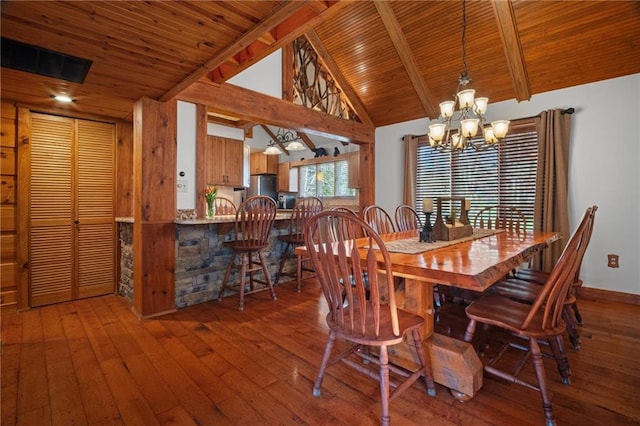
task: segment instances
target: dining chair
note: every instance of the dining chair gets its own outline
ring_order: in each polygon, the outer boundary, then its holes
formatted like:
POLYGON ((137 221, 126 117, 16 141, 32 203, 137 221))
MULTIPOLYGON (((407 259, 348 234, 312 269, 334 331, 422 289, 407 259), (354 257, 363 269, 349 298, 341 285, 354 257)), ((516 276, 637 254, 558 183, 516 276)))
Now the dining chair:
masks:
POLYGON ((579 226, 573 234, 538 295, 533 302, 529 304, 496 294, 487 294, 476 300, 466 307, 465 312, 469 320, 464 339, 467 343, 472 341, 478 323, 501 328, 530 341, 528 349, 519 344, 508 343, 497 354, 503 355, 508 347, 520 349, 527 351, 526 356, 532 355, 537 382, 537 386, 517 377, 524 363, 519 364, 513 372, 502 371, 495 366, 501 357, 499 355, 484 365, 485 372, 540 392, 547 426, 555 425, 551 401, 547 388, 546 377, 539 340, 548 341, 553 351, 561 376, 565 379, 569 375, 568 362, 562 346, 562 334, 565 330, 565 324, 561 319, 565 300, 571 285, 581 257, 587 245, 586 233, 592 213, 592 208, 588 208, 579 226))
POLYGON ((255 288, 254 281, 268 287, 273 300, 277 300, 276 295, 262 252, 269 244, 268 237, 277 213, 277 206, 274 200, 270 197, 259 195, 247 198, 237 209, 234 228, 234 239, 223 243, 231 249, 232 253, 223 279, 222 286, 218 295, 218 301, 222 300, 226 289, 232 269, 240 267, 240 277, 239 290, 240 298, 238 310, 243 311, 245 294, 250 294, 264 289, 264 287, 255 288), (253 278, 253 272, 262 271, 264 279, 253 278), (245 282, 247 273, 249 277, 250 292, 245 291, 245 282), (239 255, 241 259, 240 265, 236 265, 235 260, 239 255))
POLYGON ((327 322, 329 334, 320 366, 313 387, 313 395, 319 398, 326 369, 340 361, 355 370, 379 381, 381 400, 381 425, 390 425, 389 402, 423 376, 427 394, 434 397, 435 389, 429 361, 423 345, 420 329, 425 321, 423 317, 397 308, 390 256, 383 241, 373 228, 360 219, 346 212, 324 211, 311 218, 306 225, 305 244, 328 306, 327 322), (388 355, 389 347, 408 340, 420 367, 413 373, 390 363, 388 355), (354 228, 361 230, 366 242, 359 250, 351 236, 354 228), (350 347, 333 356, 335 340, 345 341, 350 347), (353 285, 343 285, 344 279, 349 279, 353 285), (378 372, 374 371, 371 364, 378 366, 378 372), (363 276, 368 276, 368 283, 364 282, 363 276))
POLYGON ((392 233, 396 231, 394 223, 390 216, 382 207, 375 205, 368 205, 363 211, 363 218, 366 223, 371 226, 374 230, 380 234, 392 233))
POLYGON ((306 197, 297 199, 291 213, 289 224, 289 230, 287 234, 278 236, 278 239, 286 244, 281 259, 275 281, 277 285, 282 275, 295 277, 297 281, 297 292, 301 292, 301 283, 303 271, 313 272, 312 268, 304 265, 309 259, 301 255, 295 256, 294 253, 295 247, 300 246, 304 244, 304 227, 307 221, 314 215, 323 210, 323 203, 318 197, 306 197), (297 267, 295 273, 285 272, 285 266, 287 261, 293 257, 297 257, 297 267))
MULTIPOLYGON (((502 295, 527 302, 534 300, 541 289, 541 287, 549 278, 550 273, 530 268, 523 268, 515 272, 515 276, 500 283, 493 286, 492 290, 497 292, 502 295)), ((579 350, 581 345, 580 338, 577 328, 576 322, 582 326, 582 319, 577 306, 576 291, 583 283, 579 275, 583 257, 578 259, 578 266, 569 292, 565 301, 565 306, 563 312, 563 319, 566 323, 567 333, 571 342, 573 349, 579 350)), ((595 219, 595 214, 598 208, 595 204, 591 209, 591 217, 585 235, 585 251, 588 246, 593 230, 595 219)))
POLYGON ((235 215, 237 211, 237 208, 233 201, 225 197, 221 196, 217 196, 214 202, 215 214, 218 215, 235 215))
POLYGON ((396 229, 399 231, 404 231, 418 229, 422 228, 422 222, 417 212, 411 206, 404 204, 397 206, 395 211, 395 215, 396 229))
POLYGON ((473 223, 473 228, 486 229, 504 229, 508 231, 518 233, 526 231, 526 218, 522 211, 516 208, 502 205, 493 205, 481 209, 474 218, 473 223))

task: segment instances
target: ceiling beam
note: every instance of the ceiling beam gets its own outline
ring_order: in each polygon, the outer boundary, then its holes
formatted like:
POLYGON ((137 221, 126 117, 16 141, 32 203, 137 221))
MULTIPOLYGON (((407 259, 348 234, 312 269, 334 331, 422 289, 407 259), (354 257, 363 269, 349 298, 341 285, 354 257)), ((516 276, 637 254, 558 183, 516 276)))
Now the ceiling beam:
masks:
POLYGON ((528 101, 531 97, 530 83, 524 59, 523 51, 520 41, 513 5, 511 1, 497 0, 491 0, 495 17, 499 30, 508 66, 511 76, 517 101, 528 101))
POLYGON ((211 82, 200 80, 179 93, 177 99, 198 104, 207 105, 221 112, 239 119, 267 124, 304 133, 326 137, 330 139, 359 144, 374 143, 375 133, 374 127, 354 121, 346 120, 244 88, 226 83, 218 84, 211 82))
POLYGON ((272 139, 286 155, 290 155, 290 154, 284 145, 274 133, 272 132, 270 128, 265 125, 260 125, 263 129, 272 139))
POLYGON ((362 122, 373 127, 374 125, 364 105, 355 91, 348 82, 314 30, 310 30, 305 35, 307 39, 318 56, 338 85, 344 94, 347 102, 356 113, 362 122))
POLYGON ((165 102, 174 97, 181 91, 195 82, 212 70, 218 67, 230 58, 240 51, 258 40, 275 27, 289 18, 305 6, 305 2, 283 2, 275 7, 270 15, 256 25, 242 36, 229 45, 194 71, 186 78, 167 91, 159 100, 165 102))
POLYGON ((433 98, 422 76, 414 56, 407 40, 389 2, 383 1, 375 1, 373 2, 391 40, 411 81, 427 117, 434 119, 440 115, 439 110, 433 103, 433 98))
POLYGON ((322 22, 331 18, 341 10, 349 5, 350 1, 323 1, 316 0, 309 2, 282 2, 286 3, 298 3, 304 6, 295 11, 275 26, 269 32, 274 41, 268 46, 255 38, 253 42, 245 43, 237 47, 232 55, 228 56, 229 61, 224 61, 220 63, 207 74, 208 78, 213 82, 222 83, 278 49, 284 46, 322 22))
POLYGON ((309 137, 304 133, 302 133, 298 132, 298 134, 303 141, 310 150, 312 150, 316 149, 316 146, 315 145, 309 137))

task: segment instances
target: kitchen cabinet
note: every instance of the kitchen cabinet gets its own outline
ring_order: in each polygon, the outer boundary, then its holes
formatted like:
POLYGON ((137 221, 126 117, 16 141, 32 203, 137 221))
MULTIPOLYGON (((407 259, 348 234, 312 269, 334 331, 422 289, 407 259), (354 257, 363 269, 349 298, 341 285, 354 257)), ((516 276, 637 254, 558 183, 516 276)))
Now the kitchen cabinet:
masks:
POLYGON ((261 152, 251 153, 250 161, 251 175, 262 174, 278 174, 278 155, 267 155, 261 152))
POLYGON ((279 192, 298 192, 298 167, 290 167, 290 162, 285 163, 279 163, 278 167, 278 171, 277 186, 279 192))
POLYGON ((348 188, 359 189, 361 184, 360 181, 359 158, 359 152, 353 152, 348 154, 348 162, 349 166, 348 179, 348 188))
POLYGON ((243 162, 244 146, 243 141, 208 135, 205 150, 205 172, 206 182, 208 185, 243 186, 243 162))

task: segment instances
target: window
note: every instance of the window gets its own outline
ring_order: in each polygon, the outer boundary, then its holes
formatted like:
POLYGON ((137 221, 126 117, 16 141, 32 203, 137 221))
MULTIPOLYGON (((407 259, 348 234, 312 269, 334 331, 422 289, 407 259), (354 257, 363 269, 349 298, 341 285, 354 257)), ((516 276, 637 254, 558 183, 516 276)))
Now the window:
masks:
MULTIPOLYGON (((538 153, 538 143, 535 123, 531 120, 523 120, 512 125, 506 140, 495 149, 477 152, 472 149, 459 153, 446 153, 434 151, 427 143, 418 145, 416 207, 420 212, 422 199, 427 198, 458 196, 470 199, 471 205, 469 219, 472 224, 475 216, 481 208, 499 204, 516 208, 522 211, 527 219, 527 229, 533 230, 534 224, 534 205, 536 189, 536 176, 538 153)), ((443 215, 450 214, 450 206, 443 206, 443 215)))
POLYGON ((355 189, 348 188, 348 160, 333 161, 302 166, 300 168, 300 196, 304 197, 313 196, 326 198, 327 197, 355 197, 355 189))

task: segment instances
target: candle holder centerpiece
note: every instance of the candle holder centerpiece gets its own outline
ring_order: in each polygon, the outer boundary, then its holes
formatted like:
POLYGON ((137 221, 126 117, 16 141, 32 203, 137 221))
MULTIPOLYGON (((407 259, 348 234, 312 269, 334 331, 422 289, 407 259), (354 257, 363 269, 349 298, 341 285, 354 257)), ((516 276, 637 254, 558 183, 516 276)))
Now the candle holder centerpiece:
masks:
POLYGON ((438 197, 436 200, 437 206, 435 223, 433 227, 433 231, 437 240, 449 241, 470 236, 474 233, 467 217, 467 212, 469 209, 469 205, 465 197, 438 197), (445 223, 442 213, 442 207, 443 201, 449 201, 451 204, 451 212, 460 212, 460 216, 457 218, 455 213, 452 214, 449 223, 445 223))

